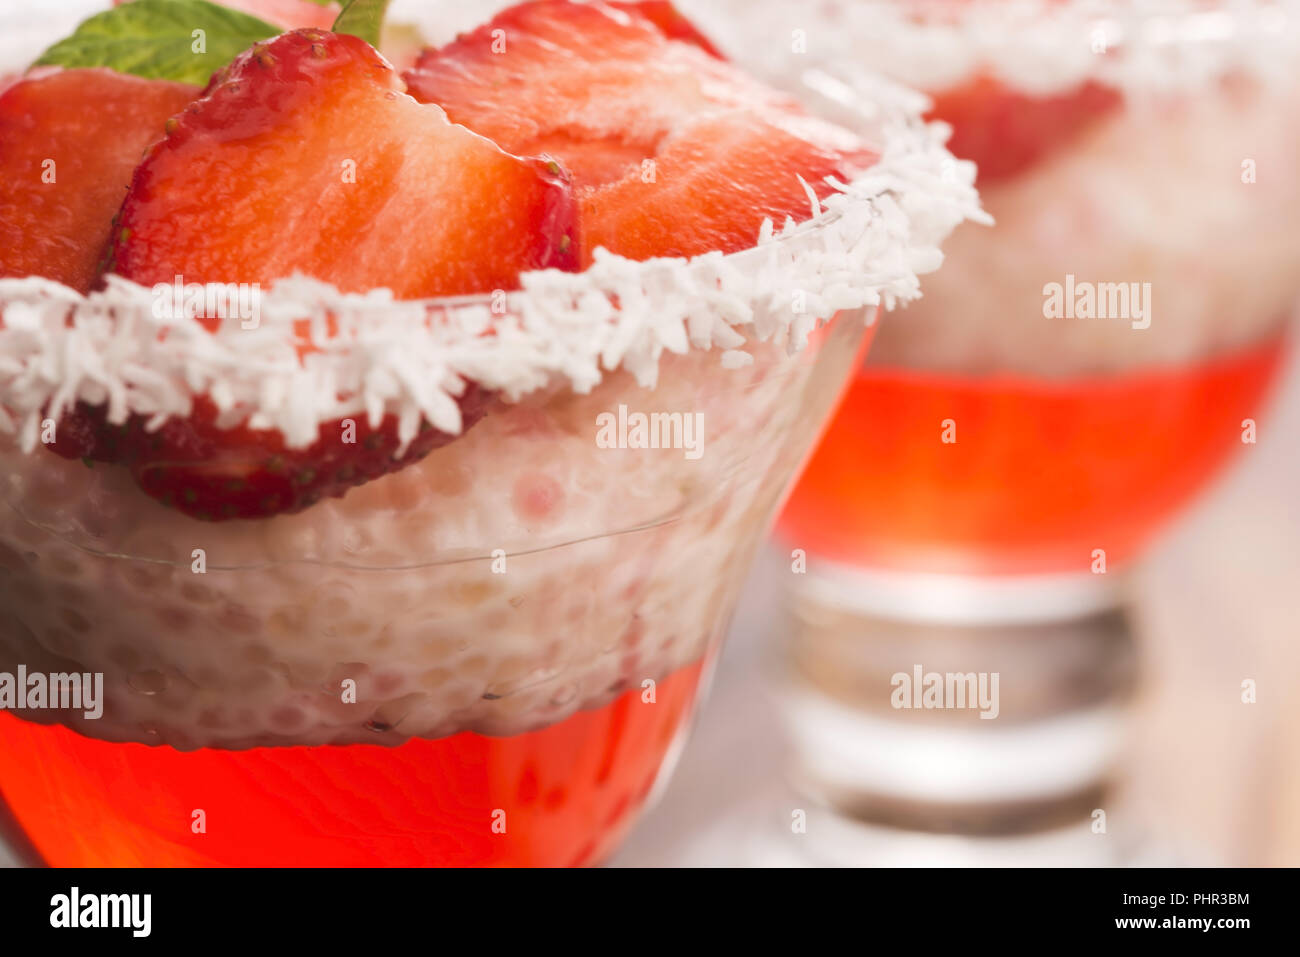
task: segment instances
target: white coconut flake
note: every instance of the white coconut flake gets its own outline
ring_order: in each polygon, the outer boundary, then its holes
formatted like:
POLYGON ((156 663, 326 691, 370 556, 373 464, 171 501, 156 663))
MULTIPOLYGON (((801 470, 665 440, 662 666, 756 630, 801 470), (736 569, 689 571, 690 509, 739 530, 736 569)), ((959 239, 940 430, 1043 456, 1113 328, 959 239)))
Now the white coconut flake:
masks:
MULTIPOLYGON (((717 349, 723 371, 751 361, 744 347, 786 334, 793 350, 837 312, 882 304, 891 309, 920 296, 919 274, 939 266, 941 243, 962 220, 986 221, 973 188, 974 166, 956 161, 943 146, 943 129, 920 122, 913 104, 890 103, 880 161, 847 183, 829 180, 834 192, 816 205, 814 218, 800 224, 762 225, 756 246, 744 252, 635 262, 599 249, 585 272, 535 271, 521 276, 521 289, 497 301, 480 296, 397 302, 388 290, 345 295, 326 283, 303 277, 283 279, 261 294, 255 329, 227 317, 212 331, 190 318, 155 315, 153 291, 117 276, 108 276, 105 289, 86 296, 42 278, 0 279, 0 430, 17 434, 24 450, 37 445, 42 419, 79 401, 109 404, 109 421, 121 424, 132 412, 149 417, 151 428, 190 412, 195 395, 208 394, 220 410, 219 425, 279 429, 291 448, 314 443, 321 424, 364 413, 375 424, 385 413, 397 416, 403 444, 416 437, 421 419, 452 435, 463 427, 456 399, 470 380, 511 400, 559 384, 585 394, 616 368, 626 369, 645 388, 655 386, 661 354, 717 349), (295 324, 308 319, 315 352, 299 357, 295 324)), ((879 100, 863 100, 861 115, 880 113, 879 100)))

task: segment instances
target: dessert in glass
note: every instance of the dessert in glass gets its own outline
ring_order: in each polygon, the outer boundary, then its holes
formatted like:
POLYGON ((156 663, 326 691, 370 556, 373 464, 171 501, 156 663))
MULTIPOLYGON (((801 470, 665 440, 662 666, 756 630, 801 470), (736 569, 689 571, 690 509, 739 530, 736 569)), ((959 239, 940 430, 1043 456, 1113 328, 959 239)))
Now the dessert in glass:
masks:
POLYGON ((881 100, 880 122, 849 132, 739 70, 666 4, 524 3, 394 69, 343 15, 333 31, 239 24, 263 38, 218 67, 209 84, 60 62, 57 52, 2 92, 0 278, 0 674, 51 677, 44 697, 29 688, 0 714, 0 795, 33 857, 54 865, 565 865, 599 863, 617 843, 671 761, 752 558, 789 482, 862 354, 880 306, 911 300, 951 229, 978 210, 969 176, 945 176, 953 158, 906 103, 881 100), (96 701, 54 695, 73 675, 103 690, 96 701), (78 164, 92 142, 100 162, 78 164), (46 157, 60 172, 41 182, 46 157))
POLYGON ((808 553, 808 575, 793 577, 791 720, 811 786, 864 816, 940 828, 1011 827, 1092 808, 1123 742, 1123 702, 1134 684, 1132 639, 1124 615, 1126 570, 1239 450, 1270 434, 1269 396, 1287 355, 1289 321, 1300 284, 1300 182, 1288 173, 1300 144, 1300 20, 1295 4, 1189 2, 829 2, 812 11, 772 11, 745 42, 775 72, 860 63, 931 95, 928 115, 951 126, 950 150, 978 166, 977 186, 995 226, 963 226, 945 247, 945 264, 918 301, 884 327, 778 521, 779 542, 808 553), (939 674, 1001 673, 1000 720, 979 720, 970 710, 900 711, 890 705, 891 679, 919 664, 939 674), (809 57, 780 56, 791 34, 801 34, 809 57))

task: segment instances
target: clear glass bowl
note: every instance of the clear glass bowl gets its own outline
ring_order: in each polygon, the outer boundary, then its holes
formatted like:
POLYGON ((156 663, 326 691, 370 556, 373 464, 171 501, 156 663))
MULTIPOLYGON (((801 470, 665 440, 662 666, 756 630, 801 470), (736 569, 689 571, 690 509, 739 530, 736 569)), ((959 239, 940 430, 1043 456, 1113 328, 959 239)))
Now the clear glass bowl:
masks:
POLYGON ((963 225, 945 247, 945 267, 926 283, 925 296, 885 326, 790 498, 777 527, 784 548, 806 550, 809 573, 790 577, 783 699, 804 789, 849 815, 911 829, 974 833, 1034 830, 1059 821, 1084 829, 1094 808, 1109 807, 1126 746, 1141 636, 1127 613, 1133 579, 1126 574, 1166 525, 1255 441, 1277 440, 1269 398, 1287 362, 1291 321, 1300 287, 1300 182, 1287 173, 1300 146, 1300 9, 1295 4, 1030 0, 1020 3, 827 1, 802 19, 773 5, 753 54, 776 72, 868 66, 933 96, 933 116, 953 122, 956 155, 986 151, 977 186, 994 226, 963 225), (930 678, 1000 680, 1002 702, 981 713, 952 693, 919 706, 891 694, 930 678), (778 55, 788 28, 805 34, 806 62, 778 55))
POLYGON ((656 389, 646 390, 620 370, 586 396, 560 390, 506 405, 420 463, 301 513, 258 522, 203 524, 164 508, 140 493, 122 471, 6 448, 2 455, 6 506, 0 514, 0 671, 103 673, 102 717, 46 710, 0 715, 0 792, 33 847, 48 864, 573 864, 599 861, 628 826, 670 754, 781 495, 860 355, 865 315, 842 314, 793 356, 780 339, 755 347, 753 365, 724 371, 714 351, 665 359, 656 389), (598 415, 636 412, 698 414, 700 450, 601 448, 598 415), (200 810, 209 830, 191 830, 200 810))

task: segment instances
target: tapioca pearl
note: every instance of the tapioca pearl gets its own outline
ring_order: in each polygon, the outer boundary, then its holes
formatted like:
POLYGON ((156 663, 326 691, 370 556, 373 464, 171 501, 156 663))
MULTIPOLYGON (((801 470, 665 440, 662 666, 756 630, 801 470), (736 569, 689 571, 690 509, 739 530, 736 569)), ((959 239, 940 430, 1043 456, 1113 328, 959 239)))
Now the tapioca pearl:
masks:
POLYGON ((423 693, 414 692, 386 701, 373 711, 368 719, 367 724, 372 730, 381 731, 397 729, 412 713, 426 703, 427 699, 423 693))
POLYGON ((221 730, 229 727, 229 719, 222 706, 206 707, 199 711, 196 717, 196 723, 199 727, 211 730, 221 730))
POLYGON ((468 681, 481 682, 485 680, 489 673, 491 662, 486 655, 475 653, 464 657, 455 664, 456 673, 462 679, 468 681))
POLYGON ((570 682, 560 686, 553 691, 548 701, 548 705, 552 708, 566 708, 575 702, 581 691, 581 686, 576 682, 570 682))
POLYGON ((269 666, 275 661, 275 654, 267 647, 259 643, 245 644, 240 653, 241 660, 248 664, 259 666, 269 666))
POLYGON ((290 659, 277 661, 274 665, 281 674, 288 687, 296 691, 305 691, 316 692, 328 678, 328 666, 320 661, 296 657, 290 659))
POLYGON ((292 705, 283 705, 272 710, 269 716, 269 726, 271 730, 282 733, 291 733, 299 730, 307 723, 307 715, 299 708, 292 705))
POLYGON ((231 688, 234 677, 229 671, 227 663, 223 662, 220 666, 209 664, 203 664, 190 668, 187 673, 193 682, 202 690, 212 692, 224 692, 231 688))
POLYGON ((146 669, 128 675, 126 681, 128 688, 137 694, 149 697, 161 694, 167 690, 170 681, 164 672, 154 669, 146 669))
POLYGON ((75 634, 87 634, 91 629, 91 622, 73 607, 64 605, 60 610, 60 617, 63 623, 75 634))
POLYGON ((142 660, 141 654, 134 646, 123 643, 116 643, 111 646, 107 653, 107 659, 111 664, 128 671, 138 668, 142 660))
POLYGON ((206 585, 195 582, 187 582, 180 585, 179 593, 180 597, 187 602, 197 605, 205 605, 214 603, 220 599, 220 594, 214 589, 206 585))
POLYGON ((448 463, 442 464, 432 462, 421 477, 435 494, 449 498, 457 498, 467 494, 473 487, 473 472, 469 467, 463 464, 448 463))
POLYGON ((123 567, 121 573, 122 577, 127 584, 140 591, 150 591, 162 587, 169 577, 170 572, 167 566, 156 563, 137 561, 132 561, 123 567))
POLYGON ((266 619, 265 628, 267 635, 279 641, 296 641, 305 636, 307 628, 307 613, 304 608, 297 606, 284 606, 273 611, 266 619))
POLYGON ((448 600, 463 609, 471 609, 476 608, 498 595, 504 590, 504 584, 499 581, 494 581, 488 578, 465 581, 451 587, 448 591, 448 600))
POLYGON ((436 691, 444 687, 453 678, 453 673, 448 669, 439 667, 430 669, 422 673, 418 679, 419 684, 428 691, 436 691))
POLYGON ((232 603, 225 605, 215 619, 216 626, 223 631, 233 635, 244 636, 260 635, 263 630, 263 619, 253 611, 243 606, 232 603))
POLYGON ((176 636, 183 635, 189 632, 194 625, 196 620, 194 614, 189 610, 183 607, 171 605, 162 605, 152 609, 154 617, 163 629, 165 634, 176 636))
POLYGON ((351 629, 344 628, 343 636, 347 638, 354 644, 363 644, 371 651, 386 651, 391 649, 396 643, 391 625, 384 625, 376 632, 376 621, 362 619, 356 619, 351 624, 351 629))
POLYGON ((532 662, 520 657, 509 657, 498 662, 493 669, 483 693, 484 698, 495 699, 513 696, 540 680, 539 675, 544 677, 547 673, 532 662))
POLYGON ((371 482, 376 499, 382 494, 382 506, 404 512, 416 509, 423 505, 427 500, 429 492, 429 484, 426 477, 408 468, 396 472, 371 482))
POLYGON ((512 495, 512 505, 516 515, 527 528, 534 524, 557 521, 564 513, 565 495, 563 486, 551 475, 538 471, 529 471, 518 477, 515 482, 512 495))
POLYGON ((80 642, 74 634, 64 628, 55 627, 44 630, 40 643, 41 647, 56 655, 67 658, 75 658, 81 650, 80 642))
POLYGON ((330 585, 324 587, 320 605, 320 611, 326 619, 337 620, 348 614, 352 609, 351 595, 341 593, 338 585, 330 585))
POLYGON ((406 674, 396 671, 382 671, 375 674, 372 681, 373 696, 379 698, 391 697, 402 691, 408 684, 410 680, 406 674))
POLYGON ((495 636, 510 627, 512 623, 518 620, 518 616, 509 608, 496 608, 479 612, 477 619, 477 630, 482 634, 489 634, 495 636))
POLYGON ((0 570, 8 572, 21 572, 27 570, 28 564, 22 553, 0 542, 0 570))
POLYGON ((408 648, 429 664, 436 665, 456 657, 470 647, 470 642, 463 634, 448 629, 444 626, 431 628, 417 624, 416 629, 406 631, 399 636, 398 643, 401 647, 408 648))

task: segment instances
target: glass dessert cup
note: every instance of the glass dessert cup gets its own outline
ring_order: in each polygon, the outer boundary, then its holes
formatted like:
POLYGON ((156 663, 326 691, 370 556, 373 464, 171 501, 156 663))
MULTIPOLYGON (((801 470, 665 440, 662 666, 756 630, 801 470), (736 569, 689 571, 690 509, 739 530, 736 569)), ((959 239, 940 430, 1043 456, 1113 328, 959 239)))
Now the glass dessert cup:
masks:
MULTIPOLYGON (((922 19, 915 5, 829 3, 823 21, 793 23, 831 61, 850 56, 934 95, 936 116, 954 121, 953 153, 1022 135, 1042 102, 1051 103, 1050 140, 1019 168, 982 170, 977 183, 994 228, 966 225, 945 246, 945 265, 926 285, 924 297, 884 328, 778 521, 778 544, 807 553, 807 575, 792 575, 790 713, 806 787, 857 815, 943 831, 1027 828, 1096 807, 1124 743, 1123 709, 1135 684, 1133 634, 1113 610, 1127 605, 1125 573, 1233 458, 1269 433, 1269 398, 1287 356, 1300 248, 1289 226, 1300 213, 1295 180, 1268 183, 1259 171, 1284 168, 1300 143, 1294 63, 1300 25, 1275 4, 1169 4, 1154 13, 1132 4, 935 4, 922 19), (891 677, 918 664, 938 674, 1001 673, 1000 720, 975 720, 973 711, 891 709, 891 677), (987 90, 993 76, 1010 113, 962 105, 971 88, 987 90), (1088 116, 1070 114, 1086 99, 1088 116)), ((783 37, 780 18, 765 27, 783 37)))
POLYGON ((789 356, 782 340, 765 343, 743 370, 719 370, 716 354, 694 353, 666 360, 652 392, 621 371, 584 396, 560 391, 504 406, 423 462, 296 515, 256 522, 201 524, 151 502, 114 470, 6 448, 0 643, 7 671, 104 673, 103 717, 36 711, 0 715, 0 792, 40 857, 52 865, 309 864, 577 864, 599 862, 629 826, 677 741, 781 492, 860 354, 865 313, 843 313, 803 351, 789 356), (700 415, 702 450, 600 448, 596 440, 598 415, 621 407, 700 415), (195 573, 195 549, 205 555, 206 571, 195 573), (207 831, 191 830, 200 809, 207 831))
MULTIPOLYGON (((955 224, 979 212, 969 176, 944 176, 953 160, 915 111, 881 99, 868 129, 820 192, 776 167, 782 147, 696 157, 719 171, 749 163, 768 187, 795 195, 793 209, 763 214, 757 186, 706 197, 744 222, 717 242, 726 252, 636 261, 611 254, 578 227, 548 239, 566 258, 525 259, 492 295, 406 299, 385 260, 346 294, 311 278, 314 260, 256 293, 260 318, 173 315, 183 278, 152 288, 95 266, 83 295, 23 268, 0 285, 0 677, 49 676, 50 697, 20 695, 0 712, 0 804, 33 860, 56 865, 357 865, 588 864, 603 861, 668 768, 751 560, 790 480, 862 355, 881 308, 910 300, 955 224), (352 451, 334 446, 364 416, 377 442, 352 451)), ((323 88, 264 76, 265 60, 324 69, 347 104, 359 96, 387 120, 399 89, 367 89, 387 65, 360 39, 299 32, 239 56, 220 92, 234 98, 256 85, 275 92, 267 129, 281 135, 322 98, 279 110, 285 91, 323 88)), ((630 15, 560 5, 519 21, 542 31, 581 12, 585 22, 630 15)), ((190 110, 222 134, 232 127, 214 93, 190 110)), ((757 115, 729 107, 715 114, 749 137, 757 115)), ((669 43, 654 29, 627 22, 646 48, 669 43)), ((147 154, 144 166, 186 145, 183 136, 147 154)), ((121 227, 111 242, 147 244, 140 230, 121 227)), ((202 177, 185 183, 183 199, 210 187, 202 177)), ((437 116, 460 142, 473 130, 437 116)), ((803 113, 780 98, 796 127, 803 113)), ((272 230, 271 257, 285 240, 272 230)))
MULTIPOLYGON (((150 291, 116 278, 88 299, 42 279, 0 280, 0 410, 17 439, 5 437, 0 525, 0 673, 103 675, 102 713, 31 707, 0 714, 0 795, 33 857, 53 865, 447 865, 597 864, 612 850, 671 761, 750 563, 792 478, 861 357, 881 304, 909 299, 918 285, 913 264, 938 265, 937 244, 976 207, 971 184, 938 179, 949 154, 914 120, 872 169, 825 202, 825 211, 740 253, 638 263, 605 255, 583 274, 532 273, 500 312, 494 298, 396 303, 382 293, 345 297, 311 280, 292 280, 267 294, 256 339, 230 318, 212 335, 189 320, 150 319, 150 291), (148 383, 190 383, 195 368, 220 371, 251 404, 318 384, 292 353, 305 315, 315 334, 348 343, 313 355, 362 391, 373 385, 408 413, 429 407, 423 384, 455 372, 497 396, 485 417, 421 461, 292 515, 214 523, 197 521, 145 497, 123 468, 67 461, 35 447, 73 339, 109 360, 82 400, 104 402, 107 382, 146 366, 148 383), (438 371, 433 380, 403 374, 411 367, 438 371)), ((289 433, 294 415, 280 404, 270 419, 289 433)))

